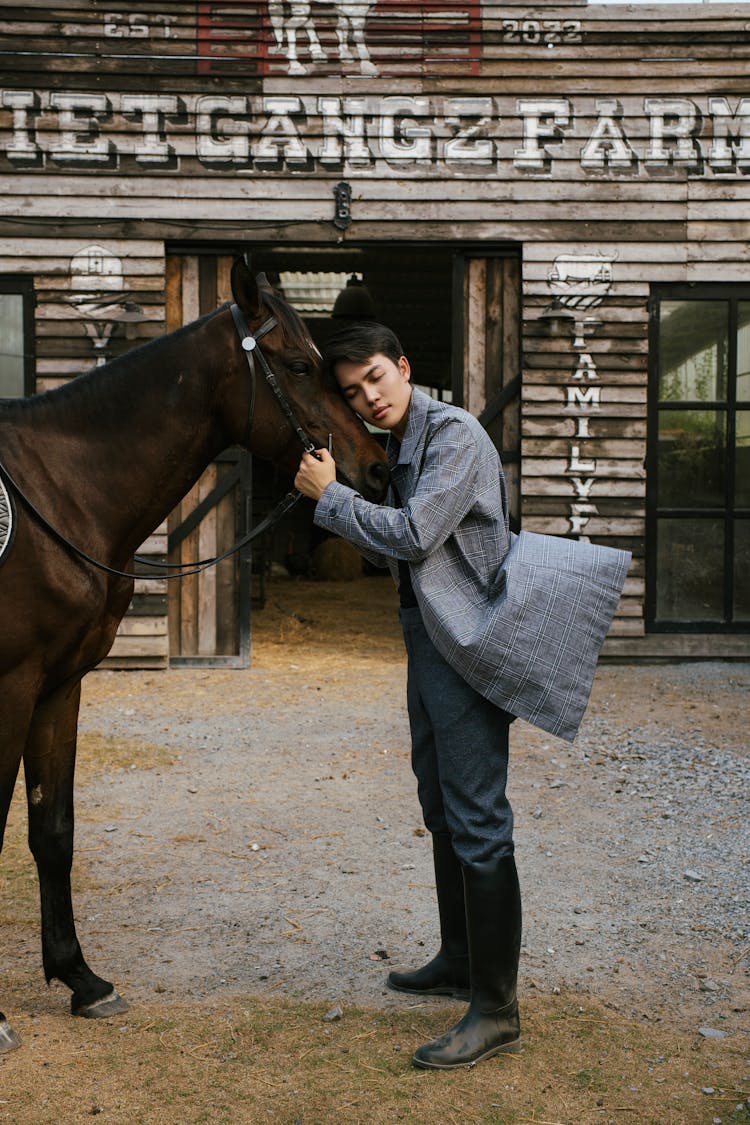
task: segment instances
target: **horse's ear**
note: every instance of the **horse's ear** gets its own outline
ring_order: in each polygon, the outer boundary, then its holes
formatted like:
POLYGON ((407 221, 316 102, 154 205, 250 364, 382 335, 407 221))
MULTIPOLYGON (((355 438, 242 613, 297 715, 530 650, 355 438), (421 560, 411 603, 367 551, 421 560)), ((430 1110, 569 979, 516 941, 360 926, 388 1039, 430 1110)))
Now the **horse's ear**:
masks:
POLYGON ((244 256, 234 260, 231 272, 231 287, 234 300, 246 315, 251 317, 260 311, 261 301, 258 284, 250 269, 244 256))

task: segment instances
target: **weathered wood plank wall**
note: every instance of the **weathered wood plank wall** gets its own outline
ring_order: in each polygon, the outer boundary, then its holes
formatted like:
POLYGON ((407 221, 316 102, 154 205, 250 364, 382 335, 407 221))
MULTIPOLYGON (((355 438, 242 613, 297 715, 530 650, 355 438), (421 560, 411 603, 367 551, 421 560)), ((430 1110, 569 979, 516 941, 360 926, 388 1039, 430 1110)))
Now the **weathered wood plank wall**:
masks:
MULTIPOLYGON (((524 527, 562 534, 577 533, 631 548, 636 558, 613 631, 615 653, 645 651, 643 614, 649 286, 656 282, 748 281, 749 271, 750 76, 747 4, 619 5, 423 2, 380 0, 369 8, 365 25, 366 57, 339 58, 333 6, 311 4, 311 15, 327 59, 315 60, 303 29, 293 58, 287 23, 277 50, 272 7, 260 2, 141 3, 35 0, 0 11, 0 271, 33 274, 37 288, 38 387, 53 386, 95 361, 94 346, 76 306, 71 261, 84 246, 100 245, 123 262, 120 294, 142 310, 141 318, 118 321, 109 354, 165 329, 165 242, 320 243, 378 240, 521 246, 523 300, 522 484, 524 527), (583 299, 565 333, 551 334, 542 312, 577 288, 583 299), (352 185, 352 224, 345 233, 333 227, 333 185, 343 177, 352 185)), ((711 651, 737 651, 745 641, 727 638, 711 651)))

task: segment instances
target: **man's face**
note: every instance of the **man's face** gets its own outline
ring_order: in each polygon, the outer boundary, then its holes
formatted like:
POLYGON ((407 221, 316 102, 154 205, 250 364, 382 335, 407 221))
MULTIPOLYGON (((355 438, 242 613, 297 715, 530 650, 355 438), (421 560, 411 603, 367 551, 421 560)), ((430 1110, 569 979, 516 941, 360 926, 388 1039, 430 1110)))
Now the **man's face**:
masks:
POLYGON ((344 395, 353 410, 367 422, 381 429, 392 432, 399 440, 403 437, 411 398, 410 367, 406 356, 401 356, 397 363, 377 352, 364 363, 339 360, 335 366, 335 376, 344 395))

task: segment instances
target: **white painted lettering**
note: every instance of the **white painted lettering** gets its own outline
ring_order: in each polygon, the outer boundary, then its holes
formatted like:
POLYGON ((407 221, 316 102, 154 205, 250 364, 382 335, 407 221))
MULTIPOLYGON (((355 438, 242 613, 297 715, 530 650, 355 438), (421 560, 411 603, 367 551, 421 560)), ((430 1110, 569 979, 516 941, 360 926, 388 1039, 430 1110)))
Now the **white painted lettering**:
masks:
POLYGON ((607 166, 619 169, 637 166, 637 156, 626 138, 621 124, 622 107, 617 100, 599 100, 596 104, 599 116, 587 142, 581 150, 580 157, 581 168, 601 171, 607 166))
POLYGON ((578 359, 577 366, 572 375, 574 379, 581 380, 586 379, 591 380, 598 379, 598 373, 596 365, 590 353, 586 352, 580 352, 578 359))
POLYGON ((701 125, 701 119, 696 105, 690 100, 681 98, 661 99, 645 98, 644 109, 649 119, 650 141, 646 154, 645 162, 647 167, 660 168, 673 163, 699 168, 701 163, 701 152, 695 136, 701 125))
POLYGON ((323 143, 319 156, 321 164, 331 166, 341 166, 345 163, 357 165, 370 165, 372 158, 366 139, 364 119, 366 104, 363 98, 345 98, 342 112, 341 99, 337 97, 318 97, 318 108, 323 117, 323 143), (346 122, 343 114, 348 115, 346 122))
MULTIPOLYGON (((551 175, 556 158, 575 159, 574 126, 578 123, 578 163, 584 176, 666 174, 678 166, 692 177, 750 175, 750 95, 733 98, 720 94, 705 98, 702 104, 682 97, 631 99, 626 108, 634 121, 646 116, 649 136, 642 152, 629 139, 623 107, 616 99, 519 98, 516 103, 518 120, 501 117, 496 98, 489 96, 396 95, 347 97, 330 95, 272 95, 253 98, 230 94, 46 91, 0 89, 0 147, 4 159, 14 167, 67 166, 77 168, 115 168, 120 158, 131 157, 144 169, 180 171, 179 153, 197 158, 206 168, 281 171, 286 166, 316 174, 347 167, 352 174, 365 175, 376 163, 383 175, 431 167, 448 177, 477 166, 508 181, 515 175, 551 175), (521 133, 520 147, 506 148, 499 131, 502 124, 511 138, 521 133), (594 119, 589 135, 581 134, 580 121, 594 119)), ((574 348, 582 348, 591 329, 584 314, 587 304, 577 304, 574 348)), ((131 25, 124 16, 111 26, 113 36, 140 35, 138 19, 131 25)), ((591 282, 595 288, 604 286, 610 261, 602 259, 602 275, 591 282)))
POLYGON ((426 117, 430 111, 429 98, 403 97, 384 97, 381 103, 380 132, 380 148, 382 156, 389 162, 410 162, 428 164, 432 162, 432 137, 429 125, 417 124, 415 119, 426 117))
POLYGON ((567 405, 583 408, 599 409, 600 405, 601 388, 597 386, 589 386, 584 389, 579 386, 569 386, 566 388, 567 400, 567 405))
POLYGON ((737 170, 747 172, 750 168, 750 98, 740 98, 736 112, 731 111, 728 100, 723 97, 710 97, 708 101, 709 112, 713 120, 712 141, 708 155, 708 163, 715 172, 731 172, 737 170))
POLYGON ((196 104, 196 147, 198 159, 210 167, 229 167, 249 164, 248 122, 242 119, 247 110, 246 99, 242 96, 213 95, 200 97, 196 104))
POLYGON ((5 149, 7 157, 15 164, 38 165, 42 163, 42 153, 35 139, 35 117, 39 109, 39 96, 30 91, 19 91, 8 90, 2 91, 1 104, 12 110, 12 136, 5 149))
POLYGON ((55 91, 50 94, 50 106, 58 111, 59 127, 59 137, 50 146, 50 155, 60 164, 112 166, 116 158, 116 151, 112 142, 101 133, 101 123, 111 116, 111 106, 107 95, 98 93, 68 93, 55 91))
POLYGON ((563 136, 563 129, 569 125, 571 120, 571 105, 568 99, 518 99, 517 110, 523 121, 523 147, 514 151, 513 165, 521 170, 534 172, 551 170, 551 157, 544 142, 560 143, 563 136))
MULTIPOLYGON (((570 529, 569 527, 570 534, 577 535, 581 541, 590 542, 589 537, 581 534, 590 521, 590 515, 586 514, 574 513, 569 516, 570 529)), ((572 504, 571 509, 577 506, 572 504)))
POLYGON ((305 165, 310 158, 310 153, 303 141, 291 116, 304 113, 300 98, 294 97, 269 96, 263 98, 263 112, 269 115, 258 139, 253 146, 253 155, 257 164, 261 166, 267 165, 278 167, 284 162, 291 166, 305 165))
POLYGON ((121 109, 124 115, 142 121, 143 129, 143 136, 136 144, 134 154, 137 161, 146 166, 170 165, 174 163, 175 154, 173 146, 168 143, 165 133, 165 117, 177 117, 180 107, 179 99, 171 95, 122 94, 121 109))
POLYGON ((570 453, 567 471, 578 473, 587 474, 596 472, 596 460, 581 460, 580 446, 576 444, 570 445, 570 453))
MULTIPOLYGON (((575 439, 590 439, 590 415, 587 411, 600 408, 600 387, 589 385, 583 388, 579 383, 585 378, 589 380, 598 379, 595 362, 586 349, 585 337, 587 332, 592 333, 600 323, 595 317, 576 318, 574 350, 578 352, 577 364, 572 376, 580 385, 567 386, 566 391, 567 405, 587 413, 577 415, 575 439)), ((577 499, 569 505, 569 532, 580 539, 589 541, 583 532, 590 520, 590 516, 597 513, 597 507, 590 502, 590 493, 595 482, 596 460, 584 460, 581 455, 581 444, 571 444, 567 472, 579 474, 570 478, 577 499)))
POLYGON ((484 135, 492 120, 493 106, 492 99, 488 97, 447 98, 445 105, 445 123, 457 131, 454 136, 445 142, 444 155, 447 164, 492 164, 494 157, 494 145, 492 139, 484 135), (465 123, 465 119, 470 119, 472 124, 465 123))
POLYGON ((589 477, 584 479, 576 476, 571 479, 576 496, 584 500, 588 499, 593 485, 595 481, 595 477, 589 477))

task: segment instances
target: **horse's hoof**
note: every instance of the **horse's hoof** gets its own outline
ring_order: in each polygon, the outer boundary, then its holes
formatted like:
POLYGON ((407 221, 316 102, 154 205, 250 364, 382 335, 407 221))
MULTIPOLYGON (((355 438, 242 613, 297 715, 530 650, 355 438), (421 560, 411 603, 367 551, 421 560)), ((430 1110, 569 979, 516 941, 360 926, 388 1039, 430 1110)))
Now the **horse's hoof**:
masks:
POLYGON ((73 1015, 90 1019, 105 1018, 128 1011, 129 1005, 114 989, 112 992, 96 1001, 78 1006, 71 1002, 71 1010, 73 1015))
POLYGON ((20 1039, 13 1030, 5 1019, 0 1019, 0 1054, 7 1053, 15 1049, 20 1046, 20 1039))

